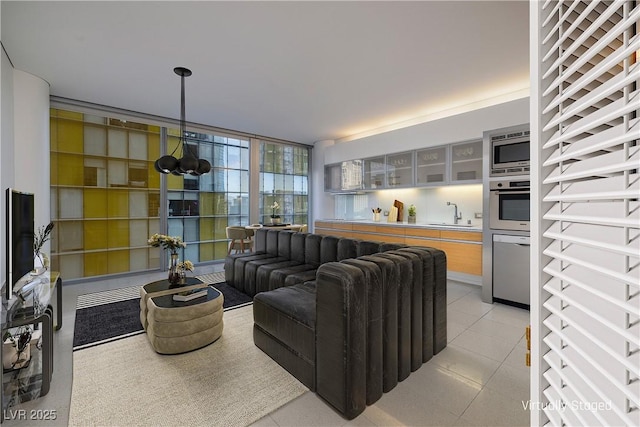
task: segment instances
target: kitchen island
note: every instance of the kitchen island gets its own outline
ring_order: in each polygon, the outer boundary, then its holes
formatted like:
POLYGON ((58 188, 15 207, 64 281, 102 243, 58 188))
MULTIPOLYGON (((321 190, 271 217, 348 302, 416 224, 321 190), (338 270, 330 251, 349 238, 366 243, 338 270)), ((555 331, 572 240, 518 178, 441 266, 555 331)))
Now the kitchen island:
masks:
POLYGON ((427 246, 441 249, 447 254, 448 278, 473 284, 481 285, 482 269, 482 229, 478 227, 463 225, 433 223, 425 224, 412 224, 401 222, 392 223, 361 220, 346 220, 325 219, 314 221, 314 233, 319 234, 396 243, 402 243, 412 246, 427 246))

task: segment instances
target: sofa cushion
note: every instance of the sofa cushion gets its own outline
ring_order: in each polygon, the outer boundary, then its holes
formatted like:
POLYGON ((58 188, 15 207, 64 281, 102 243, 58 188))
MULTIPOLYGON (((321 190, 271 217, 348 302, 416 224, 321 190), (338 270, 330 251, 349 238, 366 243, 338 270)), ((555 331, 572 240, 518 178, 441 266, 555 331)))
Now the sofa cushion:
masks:
POLYGON ((315 331, 316 309, 316 287, 308 284, 301 284, 295 286, 278 288, 272 291, 257 294, 254 299, 254 323, 267 333, 276 338, 301 357, 310 363, 315 365, 315 331))
POLYGON ((313 272, 313 276, 309 275, 307 277, 314 278, 318 266, 307 264, 300 264, 298 265, 290 266, 273 270, 269 277, 269 289, 276 289, 280 287, 293 285, 298 283, 302 283, 306 280, 297 280, 293 281, 293 279, 287 282, 288 277, 295 274, 303 274, 307 272, 313 272))
POLYGON ((304 264, 312 265, 316 268, 321 264, 322 250, 322 241, 324 240, 323 236, 314 234, 302 234, 306 237, 305 242, 304 264))
POLYGON ((414 248, 402 248, 398 252, 405 252, 414 253, 422 259, 422 284, 423 282, 422 297, 423 301, 422 306, 423 316, 422 335, 423 356, 422 354, 423 363, 431 359, 434 353, 433 348, 434 337, 433 320, 434 322, 433 313, 434 283, 433 282, 433 261, 431 252, 414 248))
POLYGON ((433 273, 434 293, 433 306, 434 350, 434 354, 438 353, 446 347, 447 343, 447 301, 446 278, 446 273, 447 265, 445 252, 441 250, 429 247, 410 247, 410 248, 429 252, 432 256, 433 262, 433 273))
POLYGON ((330 262, 323 265, 318 269, 316 283, 316 388, 318 394, 348 419, 352 419, 366 408, 366 362, 366 315, 366 284, 363 271, 358 268, 347 264, 330 262))
POLYGON ((256 231, 254 239, 254 252, 246 253, 229 254, 225 259, 224 269, 225 273, 225 279, 226 283, 237 288, 237 289, 242 290, 242 285, 238 288, 235 283, 242 283, 244 274, 237 282, 235 279, 235 261, 240 258, 243 258, 266 254, 267 229, 260 229, 256 231))
POLYGON ((357 249, 357 255, 358 257, 362 256, 369 255, 380 252, 380 248, 381 244, 380 242, 368 241, 364 240, 358 242, 357 249))
POLYGON ((244 270, 244 280, 243 289, 244 293, 250 296, 254 296, 257 291, 257 271, 259 267, 266 265, 284 262, 291 262, 288 258, 282 257, 269 257, 267 258, 256 259, 246 263, 244 270))
POLYGON ((296 284, 303 283, 315 280, 317 269, 312 269, 314 270, 309 270, 297 273, 289 274, 286 278, 284 282, 284 286, 291 286, 296 284))
POLYGON ((334 262, 338 261, 338 243, 341 238, 334 236, 324 236, 321 242, 320 265, 328 262, 334 262))
POLYGON ((244 254, 238 257, 232 256, 233 260, 233 264, 229 263, 225 259, 225 280, 227 276, 227 269, 233 268, 233 273, 228 275, 233 277, 230 284, 237 289, 253 297, 246 283, 245 276, 245 267, 248 262, 256 260, 278 257, 278 241, 279 231, 275 230, 268 230, 260 229, 256 231, 260 242, 264 241, 265 248, 265 252, 259 252, 244 254))
POLYGON ((411 321, 411 372, 416 370, 423 364, 423 350, 422 345, 423 329, 423 311, 422 307, 423 303, 423 271, 422 258, 414 253, 403 251, 389 251, 388 254, 392 254, 404 257, 410 260, 412 264, 413 279, 410 285, 410 307, 411 311, 410 315, 411 321))
POLYGON ((261 266, 256 270, 255 285, 255 294, 275 289, 283 286, 284 282, 273 282, 274 287, 271 287, 270 277, 272 272, 279 269, 301 265, 299 261, 292 260, 288 260, 275 263, 271 263, 261 266))
POLYGON ((379 256, 379 254, 361 257, 358 259, 369 261, 376 264, 380 268, 382 275, 382 305, 383 327, 383 391, 387 392, 394 388, 398 382, 398 289, 399 283, 397 266, 393 261, 379 256))
POLYGON ((357 258, 357 250, 359 241, 354 239, 345 238, 341 238, 338 242, 337 251, 337 262, 346 259, 353 258, 357 258))
POLYGON ((383 276, 379 266, 372 262, 359 259, 348 259, 341 262, 352 265, 360 269, 364 274, 366 283, 367 329, 367 349, 366 366, 367 370, 366 391, 366 400, 368 406, 377 401, 383 394, 383 317, 382 313, 383 287, 383 276))
POLYGON ((282 231, 276 231, 278 234, 278 256, 288 259, 291 259, 291 238, 294 232, 284 230, 282 231))
POLYGON ((412 348, 411 331, 411 288, 413 281, 412 261, 404 257, 386 252, 375 255, 392 260, 396 264, 398 281, 398 373, 398 380, 402 381, 408 377, 411 371, 411 352, 412 348))

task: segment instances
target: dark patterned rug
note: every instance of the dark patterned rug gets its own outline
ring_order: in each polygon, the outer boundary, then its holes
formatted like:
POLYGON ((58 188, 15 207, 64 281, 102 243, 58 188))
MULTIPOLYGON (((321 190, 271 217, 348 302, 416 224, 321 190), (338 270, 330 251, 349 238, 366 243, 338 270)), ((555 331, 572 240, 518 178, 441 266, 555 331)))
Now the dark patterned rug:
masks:
MULTIPOLYGON (((140 319, 140 309, 139 286, 120 290, 103 292, 79 296, 76 312, 73 346, 74 351, 79 350, 134 335, 144 332, 140 319)), ((252 303, 252 298, 223 282, 212 285, 224 294, 224 310, 237 308, 252 303)))

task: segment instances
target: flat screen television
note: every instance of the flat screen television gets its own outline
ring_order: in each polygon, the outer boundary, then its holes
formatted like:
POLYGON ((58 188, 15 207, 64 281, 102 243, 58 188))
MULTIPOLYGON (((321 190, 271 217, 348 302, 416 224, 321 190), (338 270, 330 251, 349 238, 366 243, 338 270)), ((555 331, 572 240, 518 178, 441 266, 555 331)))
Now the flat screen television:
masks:
POLYGON ((13 296, 15 283, 34 269, 34 255, 33 251, 34 239, 34 195, 30 193, 21 192, 9 187, 6 192, 6 252, 7 260, 6 264, 7 278, 5 287, 6 289, 6 298, 9 299, 13 296))

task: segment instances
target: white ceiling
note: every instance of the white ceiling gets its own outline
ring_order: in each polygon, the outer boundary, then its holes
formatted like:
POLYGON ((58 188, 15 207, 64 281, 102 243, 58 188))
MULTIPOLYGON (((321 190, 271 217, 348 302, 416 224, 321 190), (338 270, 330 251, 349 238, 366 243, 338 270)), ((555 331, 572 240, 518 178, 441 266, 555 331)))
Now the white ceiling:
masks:
POLYGON ((1 41, 15 68, 38 76, 50 83, 52 95, 173 118, 179 118, 180 80, 172 71, 177 65, 192 69, 194 75, 186 79, 186 113, 188 121, 305 143, 342 138, 377 127, 528 88, 528 1, 321 2, 225 2, 203 1, 189 2, 1 1, 1 41))

